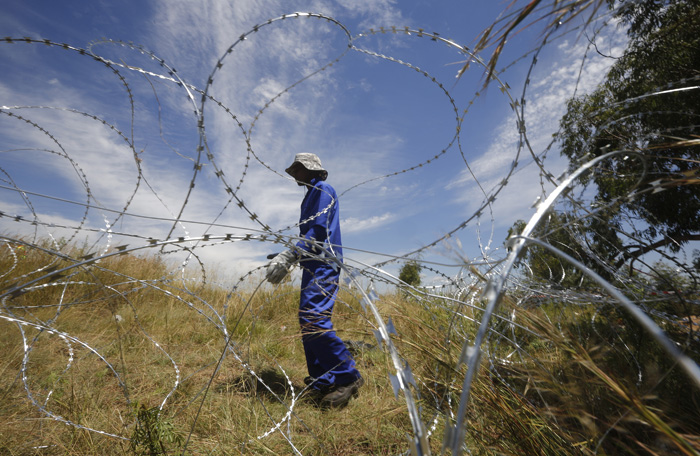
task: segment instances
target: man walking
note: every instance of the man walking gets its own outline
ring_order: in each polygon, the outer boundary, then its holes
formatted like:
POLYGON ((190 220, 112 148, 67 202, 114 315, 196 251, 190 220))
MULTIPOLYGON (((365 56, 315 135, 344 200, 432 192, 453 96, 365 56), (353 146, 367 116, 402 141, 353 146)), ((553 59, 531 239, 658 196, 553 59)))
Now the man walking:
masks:
POLYGON ((307 191, 301 205, 300 228, 300 240, 294 249, 286 250, 275 257, 267 268, 267 280, 275 285, 284 278, 293 264, 299 260, 302 271, 299 317, 303 343, 309 375, 304 381, 321 397, 321 405, 335 407, 344 406, 364 383, 351 354, 332 328, 331 316, 338 289, 340 270, 338 263, 342 261, 342 247, 339 220, 339 206, 335 189, 324 181, 329 173, 322 167, 319 157, 310 153, 296 154, 293 164, 285 171, 296 180, 298 185, 307 187, 307 191))

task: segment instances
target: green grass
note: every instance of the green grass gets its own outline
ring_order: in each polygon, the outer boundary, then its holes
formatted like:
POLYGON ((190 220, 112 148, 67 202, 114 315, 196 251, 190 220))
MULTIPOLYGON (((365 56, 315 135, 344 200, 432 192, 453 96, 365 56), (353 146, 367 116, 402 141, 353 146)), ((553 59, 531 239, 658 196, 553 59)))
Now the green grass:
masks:
MULTIPOLYGON (((298 289, 290 282, 275 290, 265 285, 253 294, 176 278, 164 261, 125 255, 106 260, 3 302, 0 330, 0 454, 177 454, 186 445, 189 454, 294 454, 291 444, 302 454, 372 455, 405 453, 413 430, 402 394, 396 399, 388 377, 396 371, 387 352, 378 346, 373 331, 373 318, 361 310, 360 297, 348 290, 341 291, 334 314, 335 327, 342 339, 364 342, 355 359, 366 381, 358 397, 341 410, 322 410, 299 396, 307 372, 297 322, 298 289), (230 350, 215 373, 227 340, 219 315, 231 337, 230 350), (31 349, 26 360, 26 385, 21 375, 26 343, 31 349), (24 326, 7 320, 7 316, 28 322, 24 326), (50 320, 53 331, 37 330, 50 320), (48 413, 73 423, 68 426, 48 413)), ((495 327, 518 340, 521 349, 506 362, 485 363, 473 388, 468 415, 466 444, 474 455, 507 454, 697 454, 699 446, 698 390, 627 320, 623 331, 611 331, 620 315, 600 311, 595 329, 591 326, 593 307, 570 308, 553 303, 532 310, 519 310, 517 321, 531 332, 500 323, 495 327), (621 339, 644 362, 642 383, 637 382, 638 367, 620 346, 621 339)), ((381 296, 376 304, 386 322, 390 317, 398 333, 391 338, 416 379, 421 417, 432 433, 429 440, 433 454, 440 454, 446 422, 451 424, 457 409, 465 367, 456 368, 463 341, 472 339, 477 325, 454 311, 455 303, 432 296, 419 300, 399 291, 381 296)), ((10 255, 0 255, 0 271, 12 271, 1 279, 0 289, 37 277, 36 269, 56 261, 48 255, 28 247, 16 265, 10 255)), ((503 359, 516 347, 495 335, 489 338, 490 359, 503 359)), ((516 302, 507 300, 502 311, 507 316, 516 302)))

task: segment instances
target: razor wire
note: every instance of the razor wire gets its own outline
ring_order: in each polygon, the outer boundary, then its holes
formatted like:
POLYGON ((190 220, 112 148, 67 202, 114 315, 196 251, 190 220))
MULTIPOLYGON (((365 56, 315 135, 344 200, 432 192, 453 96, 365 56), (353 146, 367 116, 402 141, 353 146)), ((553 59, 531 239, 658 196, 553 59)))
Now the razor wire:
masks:
MULTIPOLYGON (((476 210, 433 240, 399 254, 370 251, 379 260, 370 264, 354 256, 364 253, 361 245, 344 245, 345 263, 324 251, 317 258, 343 269, 342 289, 357 298, 357 314, 362 315, 370 332, 391 363, 387 377, 397 400, 401 397, 412 429, 406 451, 416 455, 431 454, 430 440, 440 423, 444 423, 443 450, 457 455, 467 451, 468 419, 473 384, 478 375, 500 376, 497 367, 513 356, 528 357, 527 351, 519 342, 516 330, 538 336, 536 329, 519 324, 519 307, 532 306, 530 296, 545 296, 572 305, 593 302, 624 307, 685 371, 698 388, 700 373, 696 360, 698 353, 684 354, 654 320, 679 324, 679 317, 645 307, 644 300, 632 300, 619 289, 632 284, 630 278, 609 267, 622 285, 605 280, 565 252, 532 235, 562 199, 574 206, 579 218, 556 230, 574 230, 576 221, 599 216, 604 207, 585 207, 587 195, 570 192, 576 178, 613 155, 644 156, 636 151, 611 151, 555 178, 545 161, 555 142, 551 141, 539 152, 528 136, 526 106, 531 78, 541 52, 572 31, 552 32, 536 47, 520 96, 497 73, 492 75, 491 87, 502 93, 516 118, 514 128, 518 138, 512 161, 493 188, 484 188, 472 166, 472 158, 464 149, 462 132, 472 105, 483 93, 478 89, 468 100, 453 95, 454 88, 413 62, 361 46, 364 39, 388 35, 400 40, 421 40, 447 47, 458 57, 487 70, 487 62, 467 46, 419 28, 390 26, 370 29, 355 35, 337 19, 316 13, 292 13, 258 24, 235 40, 217 60, 202 88, 188 81, 172 65, 141 45, 106 39, 91 43, 86 49, 45 39, 5 37, 1 45, 43 46, 94 61, 96 73, 110 72, 128 100, 129 121, 127 129, 104 116, 60 106, 0 106, 4 120, 26 124, 32 134, 48 138, 55 148, 2 149, 2 155, 23 150, 47 153, 70 163, 86 196, 82 201, 59 194, 47 194, 23 188, 0 161, 0 188, 4 194, 19 196, 27 207, 25 213, 0 212, 0 248, 12 258, 8 269, 0 272, 0 319, 18 329, 23 355, 17 374, 28 399, 41 415, 75 428, 128 442, 129 435, 91 427, 53 412, 52 388, 41 397, 32 384, 31 360, 43 334, 60 338, 69 351, 58 380, 70 374, 77 358, 77 346, 85 350, 84 358, 94 355, 117 380, 127 409, 132 406, 130 378, 104 355, 105 347, 96 347, 83 340, 79 329, 72 333, 57 328, 62 313, 100 299, 78 293, 81 286, 95 286, 129 304, 129 294, 147 291, 178 302, 204 323, 216 329, 223 344, 217 361, 200 368, 208 374, 206 385, 190 396, 184 409, 169 410, 171 398, 182 388, 182 366, 138 321, 139 310, 131 306, 140 334, 171 363, 174 378, 158 405, 159 413, 179 414, 191 406, 202 408, 212 385, 228 355, 286 409, 282 417, 266 409, 271 425, 250 441, 281 434, 294 454, 301 454, 292 433, 283 429, 294 421, 306 424, 294 413, 300 396, 283 365, 275 362, 290 388, 291 400, 280 398, 245 358, 245 339, 226 321, 243 315, 231 315, 228 302, 251 282, 257 283, 248 303, 264 285, 257 266, 243 273, 229 290, 222 309, 201 298, 188 284, 207 285, 213 280, 204 253, 222 246, 258 243, 260 249, 291 246, 300 239, 289 233, 308 220, 276 229, 242 198, 242 189, 253 163, 281 177, 285 175, 258 152, 252 142, 258 121, 296 89, 355 54, 386 63, 425 78, 449 104, 455 130, 445 144, 425 153, 426 158, 401 169, 361 181, 338 194, 341 202, 352 197, 354 190, 429 167, 450 153, 458 153, 482 196, 476 210), (337 28, 347 44, 339 54, 273 94, 247 121, 213 94, 218 79, 243 42, 263 38, 265 32, 289 20, 318 20, 337 28), (173 211, 143 173, 147 162, 135 117, 140 99, 130 75, 144 77, 158 98, 153 80, 177 88, 179 97, 192 112, 196 142, 192 168, 180 187, 185 190, 173 211), (417 378, 394 341, 399 335, 392 319, 381 312, 382 290, 398 286, 428 310, 435 304, 451 316, 444 332, 445 345, 460 353, 446 390, 460 393, 423 396, 428 379, 417 378), (60 127, 44 125, 42 113, 57 110, 109 129, 133 156, 132 190, 123 204, 114 205, 99 201, 90 187, 102 176, 90 176, 60 139, 60 127), (521 233, 513 233, 503 255, 490 247, 494 242, 494 203, 529 159, 537 167, 543 198, 532 206, 537 210, 521 233), (513 269, 522 259, 526 243, 547 248, 562 260, 591 276, 610 296, 588 289, 556 289, 528 279, 528 274, 513 269), (223 112, 234 122, 246 146, 239 179, 229 180, 207 133, 215 130, 213 111, 223 112), (177 271, 155 281, 105 269, 100 264, 112 258, 143 253, 181 258, 177 271), (203 181, 207 165, 229 199, 206 221, 189 218, 194 188, 203 181), (436 287, 414 287, 404 283, 387 268, 414 257, 439 282, 436 287), (117 46, 141 55, 162 69, 162 73, 114 61, 97 53, 97 46, 117 46), (81 209, 81 215, 59 222, 47 221, 35 202, 52 201, 81 209), (16 306, 16 298, 32 296, 53 287, 65 290, 67 297, 55 302, 16 306), (26 251, 40 252, 53 260, 42 267, 13 277, 21 262, 20 255, 26 251), (480 258, 468 258, 455 237, 476 225, 480 258), (156 198, 172 216, 159 218, 134 209, 145 193, 156 198), (128 229, 134 221, 167 223, 159 238, 128 229), (84 236, 92 243, 81 257, 73 257, 63 248, 84 236), (520 293, 518 304, 507 313, 499 313, 505 294, 514 290, 520 293), (237 210, 247 219, 238 226, 222 221, 223 215, 237 210), (446 247, 449 259, 446 263, 421 258, 446 247), (492 227, 486 242, 482 242, 480 225, 488 211, 492 227), (16 226, 33 227, 35 234, 29 237, 8 233, 16 226), (55 315, 45 322, 31 312, 49 307, 55 315), (111 274, 120 282, 108 285, 101 282, 97 272, 111 274), (503 340, 512 350, 504 357, 494 346, 503 340), (432 402, 436 411, 432 416, 419 404, 432 402), (89 220, 95 211, 104 225, 97 226, 89 220), (50 240, 47 246, 36 233, 40 228, 50 240), (55 239, 54 232, 70 233, 68 238, 55 239), (195 268, 200 279, 184 278, 195 268), (119 290, 125 285, 135 285, 127 294, 119 290), (193 227, 203 230, 199 236, 189 234, 193 227), (547 185, 555 186, 547 196, 547 185)), ((696 75, 620 103, 627 106, 668 93, 699 90, 696 75)), ((638 184, 625 198, 632 200, 646 193, 659 192, 676 183, 662 177, 645 188, 646 171, 638 176, 638 184)), ((690 336, 696 338, 692 317, 698 304, 696 292, 687 299, 690 336)), ((597 29, 581 62, 580 78, 597 29)), ((698 125, 691 125, 663 133, 673 135, 698 125)), ((631 360, 642 370, 630 348, 625 348, 631 360)), ((685 270, 695 282, 697 278, 686 264, 685 270)), ((698 173, 687 175, 691 186, 698 173)), ((642 250, 647 243, 637 236, 642 250)), ((632 228, 625 234, 635 239, 632 228)), ((693 146, 698 139, 685 139, 693 146)), ((239 442, 242 451, 249 442, 239 442)))

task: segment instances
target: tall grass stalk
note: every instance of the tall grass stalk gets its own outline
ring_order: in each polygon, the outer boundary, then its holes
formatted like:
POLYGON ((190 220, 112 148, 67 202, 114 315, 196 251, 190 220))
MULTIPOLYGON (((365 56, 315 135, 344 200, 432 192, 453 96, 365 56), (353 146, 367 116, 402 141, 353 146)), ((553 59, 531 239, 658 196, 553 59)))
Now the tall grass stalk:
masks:
MULTIPOLYGON (((397 400, 388 375, 394 373, 391 360, 377 343, 371 321, 351 290, 341 290, 334 314, 335 327, 342 339, 352 342, 358 367, 367 381, 359 396, 341 410, 321 410, 303 396, 306 367, 297 321, 298 284, 288 282, 274 289, 265 284, 256 292, 235 290, 174 275, 174 268, 155 257, 117 256, 49 282, 40 283, 1 304, 0 330, 0 454, 176 454, 186 442, 188 454, 368 454, 403 454, 409 446, 410 422, 400 393, 397 400), (228 350, 216 372, 229 336, 228 350)), ((578 307, 576 313, 561 302, 524 310, 511 299, 487 343, 488 365, 473 388, 465 446, 474 454, 555 455, 632 454, 699 454, 698 394, 655 345, 637 341, 632 321, 614 332, 620 315, 578 307), (628 352, 620 349, 620 337, 635 350, 636 359, 644 361, 642 382, 628 352), (512 312, 517 311, 518 325, 510 324, 512 312)), ((462 344, 473 337, 479 310, 470 310, 468 318, 462 306, 446 297, 411 294, 398 291, 380 296, 378 310, 397 327, 392 339, 415 377, 423 421, 430 432, 431 452, 440 453, 445 426, 453 422, 465 366, 456 367, 462 344)), ((0 254, 0 271, 12 271, 1 279, 0 289, 29 281, 44 265, 67 262, 29 247, 20 262, 0 254)))

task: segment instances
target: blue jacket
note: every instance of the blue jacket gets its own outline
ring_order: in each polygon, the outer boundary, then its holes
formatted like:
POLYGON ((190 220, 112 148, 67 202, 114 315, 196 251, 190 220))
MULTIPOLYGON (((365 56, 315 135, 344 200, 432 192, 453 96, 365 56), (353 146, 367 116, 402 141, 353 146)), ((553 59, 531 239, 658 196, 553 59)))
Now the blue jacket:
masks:
POLYGON ((302 250, 320 255, 323 251, 314 251, 314 239, 318 244, 323 244, 323 248, 342 261, 342 245, 339 218, 339 204, 337 195, 332 186, 320 179, 313 179, 301 204, 300 227, 300 235, 306 240, 300 240, 296 245, 302 250))

